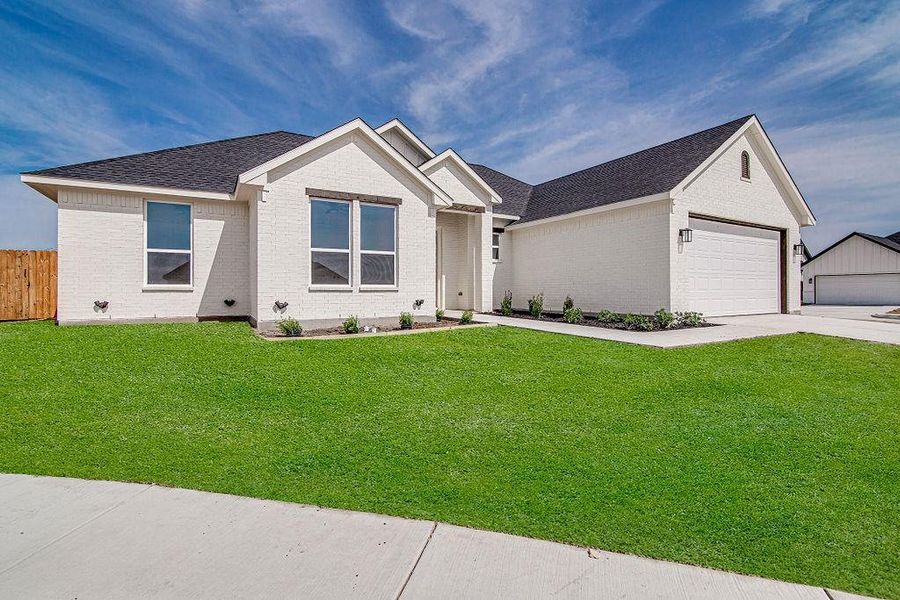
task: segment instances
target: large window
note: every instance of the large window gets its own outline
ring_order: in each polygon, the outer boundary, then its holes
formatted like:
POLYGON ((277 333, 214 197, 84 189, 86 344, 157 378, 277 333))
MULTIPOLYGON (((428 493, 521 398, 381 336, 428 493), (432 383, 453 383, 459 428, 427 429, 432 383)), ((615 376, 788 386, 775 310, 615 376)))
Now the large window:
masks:
POLYGON ((385 285, 392 286, 396 285, 396 207, 379 205, 360 204, 360 238, 361 281, 361 285, 385 285))
POLYGON ((192 243, 191 208, 189 204, 147 201, 145 205, 145 284, 152 285, 190 286, 192 282, 192 243))
POLYGON ((345 201, 313 199, 311 205, 311 285, 329 285, 350 286, 350 203, 345 201))

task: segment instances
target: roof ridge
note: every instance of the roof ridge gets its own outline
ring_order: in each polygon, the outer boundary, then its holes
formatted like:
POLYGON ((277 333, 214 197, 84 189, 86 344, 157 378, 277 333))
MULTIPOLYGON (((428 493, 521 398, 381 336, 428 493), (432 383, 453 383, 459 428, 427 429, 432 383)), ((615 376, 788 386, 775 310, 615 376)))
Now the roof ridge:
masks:
POLYGON ((617 161, 670 144, 708 132, 741 121, 746 121, 756 116, 755 112, 751 114, 695 132, 627 154, 569 173, 537 184, 534 187, 540 186, 584 172, 617 161))
POLYGON ((61 165, 35 170, 22 172, 22 174, 39 174, 44 171, 53 170, 65 167, 79 167, 92 165, 122 159, 159 154, 165 152, 202 147, 220 143, 246 139, 282 133, 306 137, 312 139, 316 137, 283 130, 275 130, 273 131, 208 141, 197 143, 159 149, 99 159, 91 161, 61 165))

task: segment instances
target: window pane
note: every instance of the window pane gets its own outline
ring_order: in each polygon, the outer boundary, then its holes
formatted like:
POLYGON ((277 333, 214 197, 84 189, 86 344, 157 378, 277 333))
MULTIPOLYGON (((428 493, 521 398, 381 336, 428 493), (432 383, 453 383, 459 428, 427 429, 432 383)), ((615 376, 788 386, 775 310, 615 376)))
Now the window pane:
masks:
POLYGON ((395 207, 361 205, 361 249, 376 251, 395 251, 395 207))
POLYGON ((182 204, 171 204, 155 202, 148 202, 146 207, 147 215, 147 247, 157 249, 190 250, 190 206, 182 204))
POLYGON ((492 244, 495 246, 499 246, 500 242, 500 234, 496 233, 492 234, 493 238, 492 239, 492 244))
POLYGON ((394 255, 385 255, 361 254, 361 283, 369 285, 392 285, 395 283, 394 272, 394 265, 395 259, 394 255))
POLYGON ((311 244, 313 248, 349 249, 349 226, 350 204, 345 202, 329 202, 318 200, 311 200, 311 244))
POLYGON ((494 247, 493 249, 492 247, 492 255, 494 260, 499 260, 499 249, 498 247, 494 247))
POLYGON ((311 282, 314 284, 337 285, 349 285, 349 253, 317 252, 312 252, 312 273, 311 282))
POLYGON ((176 253, 147 252, 147 269, 148 273, 147 284, 174 285, 190 285, 190 254, 176 253))

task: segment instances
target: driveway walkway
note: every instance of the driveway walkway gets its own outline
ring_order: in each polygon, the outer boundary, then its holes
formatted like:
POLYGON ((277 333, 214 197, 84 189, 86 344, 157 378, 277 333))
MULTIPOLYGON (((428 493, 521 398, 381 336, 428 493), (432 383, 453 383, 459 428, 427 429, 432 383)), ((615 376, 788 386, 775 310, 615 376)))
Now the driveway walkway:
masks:
POLYGON ((335 598, 562 598, 771 599, 847 600, 860 597, 834 591, 612 553, 428 522, 148 485, 0 474, 0 597, 5 598, 335 598))
MULTIPOLYGON (((881 321, 853 321, 845 319, 781 314, 710 318, 710 322, 721 325, 716 327, 650 332, 629 331, 563 323, 540 321, 489 314, 476 314, 476 321, 529 329, 664 348, 670 348, 792 333, 803 332, 900 345, 900 327, 897 323, 881 321)), ((458 318, 462 312, 447 310, 447 316, 458 318)))

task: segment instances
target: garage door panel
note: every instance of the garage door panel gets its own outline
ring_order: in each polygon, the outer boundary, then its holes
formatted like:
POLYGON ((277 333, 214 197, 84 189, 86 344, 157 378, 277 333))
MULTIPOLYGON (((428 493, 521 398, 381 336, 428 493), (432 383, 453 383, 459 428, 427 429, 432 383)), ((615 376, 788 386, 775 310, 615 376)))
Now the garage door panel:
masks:
POLYGON ((900 273, 888 274, 828 275, 818 275, 815 280, 815 300, 817 304, 874 305, 881 305, 900 304, 900 273))
POLYGON ((709 316, 780 312, 779 279, 780 236, 779 232, 695 219, 690 219, 690 226, 694 230, 693 241, 685 246, 688 269, 688 304, 691 309, 709 316))

